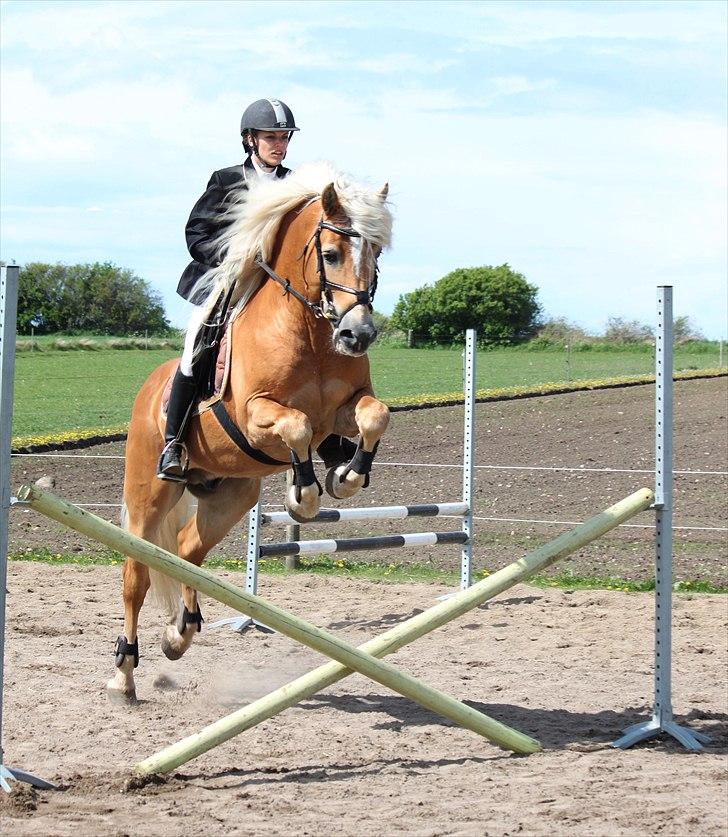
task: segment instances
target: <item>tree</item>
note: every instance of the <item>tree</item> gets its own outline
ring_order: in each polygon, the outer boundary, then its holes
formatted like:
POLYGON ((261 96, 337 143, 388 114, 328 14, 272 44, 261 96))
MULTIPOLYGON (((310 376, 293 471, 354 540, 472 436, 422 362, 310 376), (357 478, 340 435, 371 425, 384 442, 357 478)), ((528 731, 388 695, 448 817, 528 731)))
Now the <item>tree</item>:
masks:
POLYGON ((441 343, 453 342, 461 339, 466 328, 478 329, 479 342, 483 344, 503 344, 519 342, 533 336, 539 326, 540 307, 537 300, 537 288, 527 282, 523 275, 512 270, 508 263, 496 267, 488 266, 455 269, 432 285, 426 285, 400 297, 395 307, 391 320, 392 326, 403 330, 413 330, 417 336, 441 343))
POLYGON ((98 263, 74 265, 31 263, 21 267, 19 278, 18 303, 18 333, 25 334, 30 333, 30 321, 38 314, 42 314, 46 331, 71 333, 88 332, 102 334, 125 335, 144 332, 165 333, 170 329, 160 295, 150 287, 149 283, 132 272, 109 263, 98 263))

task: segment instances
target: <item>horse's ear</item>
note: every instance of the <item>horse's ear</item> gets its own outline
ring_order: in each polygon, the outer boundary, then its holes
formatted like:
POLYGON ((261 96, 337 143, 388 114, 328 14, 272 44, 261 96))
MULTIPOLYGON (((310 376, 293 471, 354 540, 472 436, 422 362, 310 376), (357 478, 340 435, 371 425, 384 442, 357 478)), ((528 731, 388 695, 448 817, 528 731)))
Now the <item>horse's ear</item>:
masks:
POLYGON ((379 195, 383 203, 385 201, 388 195, 389 190, 389 186, 388 182, 383 185, 383 186, 379 192, 379 195))
POLYGON ((329 217, 334 217, 342 212, 341 205, 333 183, 329 183, 324 189, 321 196, 322 205, 325 215, 329 217))

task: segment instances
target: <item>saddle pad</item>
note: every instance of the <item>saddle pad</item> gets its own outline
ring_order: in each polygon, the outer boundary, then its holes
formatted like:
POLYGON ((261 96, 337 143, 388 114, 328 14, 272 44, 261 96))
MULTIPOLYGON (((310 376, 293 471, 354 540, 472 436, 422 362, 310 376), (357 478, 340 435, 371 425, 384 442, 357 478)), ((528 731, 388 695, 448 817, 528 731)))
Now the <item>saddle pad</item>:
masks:
MULTIPOLYGON (((215 364, 215 390, 213 395, 197 404, 193 414, 198 415, 209 410, 216 403, 221 400, 229 381, 232 338, 231 327, 234 317, 227 325, 219 346, 215 364)), ((166 417, 173 379, 179 366, 178 360, 168 379, 163 392, 161 403, 162 415, 166 417)))

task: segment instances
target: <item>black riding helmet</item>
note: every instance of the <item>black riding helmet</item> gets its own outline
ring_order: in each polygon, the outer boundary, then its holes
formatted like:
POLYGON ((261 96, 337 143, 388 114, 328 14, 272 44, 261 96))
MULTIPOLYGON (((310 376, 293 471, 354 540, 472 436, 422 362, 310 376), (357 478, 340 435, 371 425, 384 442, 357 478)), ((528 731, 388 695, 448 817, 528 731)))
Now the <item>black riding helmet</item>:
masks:
POLYGON ((290 136, 293 131, 298 131, 292 111, 284 102, 276 99, 260 99, 249 105, 244 112, 241 120, 240 131, 243 138, 244 148, 247 154, 252 151, 246 138, 246 131, 288 131, 290 136))

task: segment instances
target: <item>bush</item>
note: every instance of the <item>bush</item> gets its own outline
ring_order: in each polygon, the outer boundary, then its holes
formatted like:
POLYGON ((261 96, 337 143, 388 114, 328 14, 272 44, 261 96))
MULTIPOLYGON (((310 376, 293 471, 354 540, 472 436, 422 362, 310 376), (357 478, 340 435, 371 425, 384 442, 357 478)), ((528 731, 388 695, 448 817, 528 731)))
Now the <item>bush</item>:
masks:
POLYGON ((471 328, 477 329, 481 345, 501 345, 521 342, 533 336, 539 327, 540 306, 537 301, 537 288, 528 283, 523 275, 512 270, 508 264, 495 267, 487 266, 455 270, 439 280, 432 286, 426 285, 400 297, 391 318, 391 325, 405 332, 412 330, 417 337, 440 344, 461 343, 465 330, 471 328))
POLYGON ((620 317, 610 317, 607 322, 607 327, 603 338, 608 342, 617 343, 651 343, 654 339, 652 327, 648 325, 635 320, 630 321, 620 317))
POLYGON ((583 344, 588 344, 594 340, 587 332, 580 327, 570 322, 564 317, 549 319, 540 327, 537 334, 532 343, 541 345, 544 347, 553 345, 560 347, 566 345, 573 346, 583 344))
POLYGON ((690 342, 701 342, 705 341, 705 337, 701 331, 696 327, 688 316, 682 316, 674 319, 673 324, 673 328, 674 342, 680 344, 690 342))

